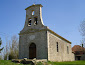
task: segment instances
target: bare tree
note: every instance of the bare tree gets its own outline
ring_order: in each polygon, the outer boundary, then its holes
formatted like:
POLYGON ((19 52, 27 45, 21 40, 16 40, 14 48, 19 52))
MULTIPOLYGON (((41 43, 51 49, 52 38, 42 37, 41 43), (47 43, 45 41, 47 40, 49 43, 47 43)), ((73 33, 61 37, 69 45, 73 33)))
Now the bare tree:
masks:
POLYGON ((10 51, 13 51, 14 55, 14 57, 15 55, 17 59, 18 57, 19 45, 19 38, 18 40, 17 36, 14 35, 11 39, 12 43, 12 46, 10 47, 10 51))
MULTIPOLYGON (((1 37, 0 40, 0 47, 2 43, 1 37)), ((0 54, 1 52, 2 51, 4 47, 0 49, 0 54)))
POLYGON ((18 57, 19 45, 19 40, 15 34, 13 37, 12 35, 10 42, 9 40, 9 45, 7 47, 9 46, 9 49, 5 56, 5 58, 6 60, 8 56, 9 60, 13 59, 17 59, 18 57))
POLYGON ((82 39, 81 44, 83 44, 85 48, 85 21, 82 21, 80 25, 80 32, 82 36, 82 39))
POLYGON ((85 21, 82 21, 80 25, 80 31, 82 36, 85 36, 85 21))

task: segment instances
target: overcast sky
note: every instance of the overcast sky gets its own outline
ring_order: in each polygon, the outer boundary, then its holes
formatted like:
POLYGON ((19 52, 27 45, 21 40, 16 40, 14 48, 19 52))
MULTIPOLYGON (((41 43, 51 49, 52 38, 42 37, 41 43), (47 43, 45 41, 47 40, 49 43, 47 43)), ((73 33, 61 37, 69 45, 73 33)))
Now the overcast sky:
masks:
POLYGON ((5 44, 5 40, 7 36, 9 40, 13 35, 17 35, 19 37, 18 33, 23 29, 25 23, 26 13, 25 8, 27 8, 27 7, 32 5, 33 3, 37 4, 41 4, 43 5, 42 10, 43 21, 44 25, 49 27, 52 30, 61 36, 72 42, 72 46, 78 44, 80 44, 80 40, 82 40, 82 38, 80 34, 79 29, 80 24, 84 19, 85 21, 85 0, 0 0, 0 37, 2 38, 3 44, 4 46, 5 44))

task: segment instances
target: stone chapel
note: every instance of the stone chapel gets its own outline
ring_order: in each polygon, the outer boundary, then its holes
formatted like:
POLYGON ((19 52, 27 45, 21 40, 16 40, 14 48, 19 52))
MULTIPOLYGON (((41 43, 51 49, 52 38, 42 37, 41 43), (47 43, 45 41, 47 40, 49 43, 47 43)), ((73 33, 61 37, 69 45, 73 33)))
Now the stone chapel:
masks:
POLYGON ((24 28, 20 31, 19 36, 19 59, 27 58, 30 59, 36 58, 37 59, 46 59, 50 61, 74 61, 74 54, 72 52, 71 46, 71 42, 69 41, 57 34, 53 31, 48 28, 48 27, 43 24, 42 15, 42 7, 44 7, 40 4, 32 4, 34 5, 30 6, 25 9, 26 11, 26 18, 24 28))

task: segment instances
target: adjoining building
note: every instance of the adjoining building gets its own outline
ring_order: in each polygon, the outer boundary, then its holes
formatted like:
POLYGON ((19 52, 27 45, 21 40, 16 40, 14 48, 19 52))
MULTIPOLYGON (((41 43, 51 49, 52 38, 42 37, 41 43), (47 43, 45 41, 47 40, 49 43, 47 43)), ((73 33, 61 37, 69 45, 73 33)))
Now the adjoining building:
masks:
POLYGON ((82 46, 78 45, 75 45, 72 47, 72 51, 75 55, 75 60, 85 60, 85 48, 82 46))
POLYGON ((20 32, 19 35, 19 59, 27 58, 30 59, 36 58, 37 59, 46 59, 50 61, 74 61, 74 54, 72 52, 71 46, 71 42, 57 34, 53 31, 48 28, 48 27, 43 24, 42 13, 42 7, 44 7, 40 4, 35 4, 37 5, 33 4, 35 5, 30 6, 25 9, 26 11, 26 19, 24 27, 20 32))

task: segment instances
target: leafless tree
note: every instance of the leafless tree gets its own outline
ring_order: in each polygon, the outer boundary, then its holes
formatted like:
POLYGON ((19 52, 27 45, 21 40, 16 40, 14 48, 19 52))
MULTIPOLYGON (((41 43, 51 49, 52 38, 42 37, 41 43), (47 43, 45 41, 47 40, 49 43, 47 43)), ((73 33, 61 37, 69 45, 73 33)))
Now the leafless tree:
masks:
POLYGON ((80 25, 80 32, 82 36, 82 39, 81 44, 83 44, 85 48, 85 21, 82 21, 80 25))
POLYGON ((11 41, 10 39, 8 43, 7 41, 8 45, 6 45, 7 53, 5 55, 4 59, 8 59, 7 58, 10 60, 13 59, 17 59, 18 57, 19 45, 19 40, 17 36, 15 35, 11 37, 11 41))
POLYGON ((18 58, 19 45, 19 40, 15 34, 11 39, 12 46, 10 48, 10 52, 14 54, 12 55, 16 58, 18 58))
MULTIPOLYGON (((1 47, 2 41, 0 37, 0 47, 1 47)), ((0 54, 1 52, 2 51, 4 47, 3 48, 0 48, 0 54)))

